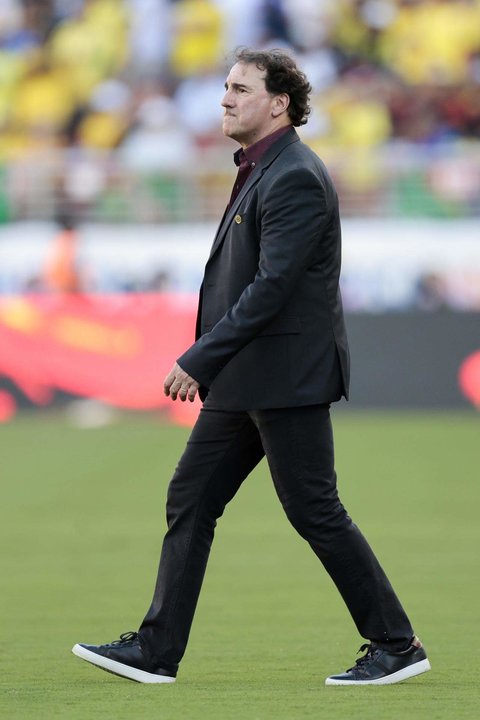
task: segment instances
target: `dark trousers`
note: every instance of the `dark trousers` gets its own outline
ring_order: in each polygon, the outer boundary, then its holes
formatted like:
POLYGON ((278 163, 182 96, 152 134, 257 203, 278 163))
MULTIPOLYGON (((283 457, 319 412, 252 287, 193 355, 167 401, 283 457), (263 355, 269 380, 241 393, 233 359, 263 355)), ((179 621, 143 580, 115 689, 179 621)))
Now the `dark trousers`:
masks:
POLYGON ((338 497, 334 461, 334 449, 329 405, 314 405, 305 407, 242 412, 222 411, 210 406, 207 398, 169 487, 167 502, 168 530, 164 538, 153 602, 139 630, 141 645, 155 664, 175 672, 185 650, 213 539, 216 522, 245 479, 266 454, 276 491, 288 518, 297 531, 309 544, 335 583, 349 610, 361 636, 396 649, 404 646, 413 636, 412 627, 387 578, 366 540, 346 512, 338 497))

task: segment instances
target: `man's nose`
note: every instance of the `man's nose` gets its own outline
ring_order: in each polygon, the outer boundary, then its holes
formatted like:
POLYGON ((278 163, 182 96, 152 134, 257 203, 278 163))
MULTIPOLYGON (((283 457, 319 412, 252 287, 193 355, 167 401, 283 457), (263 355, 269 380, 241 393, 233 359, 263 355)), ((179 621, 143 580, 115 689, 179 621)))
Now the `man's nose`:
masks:
POLYGON ((226 108, 227 107, 232 107, 233 103, 233 97, 231 93, 227 90, 224 95, 221 102, 221 106, 226 108))

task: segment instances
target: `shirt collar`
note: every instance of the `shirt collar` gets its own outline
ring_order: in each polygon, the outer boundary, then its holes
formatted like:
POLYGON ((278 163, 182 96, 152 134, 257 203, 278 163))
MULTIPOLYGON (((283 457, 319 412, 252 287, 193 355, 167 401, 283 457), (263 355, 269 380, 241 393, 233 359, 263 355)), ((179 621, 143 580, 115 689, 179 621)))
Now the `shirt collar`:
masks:
POLYGON ((280 128, 274 132, 246 148, 247 149, 239 148, 234 154, 234 162, 237 167, 246 160, 252 168, 256 166, 266 151, 281 137, 292 128, 291 124, 280 128))

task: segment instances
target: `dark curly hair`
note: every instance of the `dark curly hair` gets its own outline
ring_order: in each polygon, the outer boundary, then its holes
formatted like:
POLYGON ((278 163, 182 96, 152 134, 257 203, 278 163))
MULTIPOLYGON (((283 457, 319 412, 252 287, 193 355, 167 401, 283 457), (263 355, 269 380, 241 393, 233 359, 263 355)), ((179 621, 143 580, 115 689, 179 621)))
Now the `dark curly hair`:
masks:
POLYGON ((293 58, 283 50, 275 49, 264 51, 259 51, 248 48, 238 48, 234 55, 234 61, 246 64, 255 64, 258 69, 266 71, 265 84, 266 90, 273 95, 284 93, 288 94, 290 101, 287 112, 293 125, 298 127, 307 123, 311 110, 309 103, 309 98, 312 88, 305 75, 297 66, 293 58))

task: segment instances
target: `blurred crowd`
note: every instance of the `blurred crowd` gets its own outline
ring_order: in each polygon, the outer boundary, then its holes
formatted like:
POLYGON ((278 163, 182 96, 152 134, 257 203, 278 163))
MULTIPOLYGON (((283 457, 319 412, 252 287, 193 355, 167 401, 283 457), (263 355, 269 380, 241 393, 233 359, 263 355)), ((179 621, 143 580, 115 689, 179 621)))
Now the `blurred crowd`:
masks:
POLYGON ((314 112, 302 135, 330 166, 349 214, 404 213, 449 216, 480 213, 480 0, 0 0, 0 221, 22 217, 51 217, 62 202, 91 218, 129 220, 181 220, 216 217, 225 200, 223 191, 233 146, 222 138, 220 102, 229 54, 238 45, 291 48, 312 83, 314 112))

